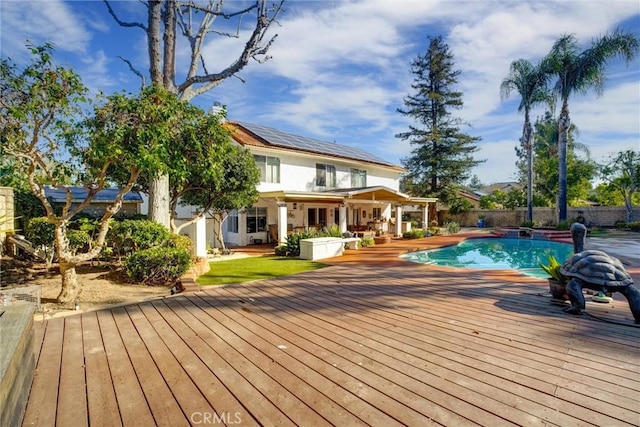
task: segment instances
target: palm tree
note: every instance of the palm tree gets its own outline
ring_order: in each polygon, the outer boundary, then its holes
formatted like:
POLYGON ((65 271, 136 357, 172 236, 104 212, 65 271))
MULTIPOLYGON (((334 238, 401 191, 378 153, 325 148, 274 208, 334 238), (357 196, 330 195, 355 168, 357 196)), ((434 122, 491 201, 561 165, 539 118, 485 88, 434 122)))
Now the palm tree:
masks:
POLYGON ((526 154, 527 168, 527 220, 533 222, 533 128, 530 119, 530 111, 533 106, 546 102, 550 102, 551 97, 547 89, 547 74, 543 72, 540 66, 535 66, 525 59, 519 59, 511 63, 509 75, 501 83, 500 90, 502 99, 508 98, 512 91, 516 91, 520 94, 521 98, 518 108, 518 112, 524 112, 524 120, 522 136, 520 142, 526 154))
POLYGON ((558 222, 566 221, 567 217, 567 163, 566 159, 567 151, 568 131, 571 125, 568 102, 570 96, 575 93, 584 94, 590 89, 594 89, 598 95, 602 95, 606 74, 606 66, 609 60, 619 55, 623 56, 628 64, 637 54, 640 43, 637 37, 630 33, 616 31, 593 41, 590 47, 584 51, 580 51, 576 37, 572 34, 564 35, 554 44, 550 52, 544 59, 541 66, 549 76, 556 77, 557 81, 554 87, 554 91, 562 102, 561 112, 558 118, 558 129, 559 135, 558 146, 559 168, 558 211, 558 222))

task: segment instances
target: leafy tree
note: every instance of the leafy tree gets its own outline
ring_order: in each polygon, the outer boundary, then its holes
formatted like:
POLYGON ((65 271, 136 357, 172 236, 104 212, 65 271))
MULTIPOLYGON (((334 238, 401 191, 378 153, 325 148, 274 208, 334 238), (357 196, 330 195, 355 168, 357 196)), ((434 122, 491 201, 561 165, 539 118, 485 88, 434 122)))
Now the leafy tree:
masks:
POLYGON ((472 154, 479 150, 475 143, 481 139, 463 133, 460 128, 463 124, 462 120, 452 116, 452 110, 463 108, 462 93, 454 90, 460 74, 460 70, 454 70, 454 58, 447 45, 440 36, 435 38, 429 37, 429 48, 425 54, 417 57, 411 64, 411 71, 415 77, 411 87, 415 92, 404 98, 405 109, 397 109, 401 114, 413 118, 417 125, 409 125, 409 131, 397 134, 397 138, 410 141, 412 148, 411 156, 402 160, 407 173, 404 179, 404 186, 409 193, 415 196, 430 197, 437 197, 445 204, 457 196, 455 189, 469 178, 471 169, 484 161, 474 160, 472 154))
MULTIPOLYGON (((528 206, 528 197, 526 191, 519 189, 513 188, 508 191, 506 195, 506 199, 504 202, 504 208, 513 210, 519 207, 528 206)), ((530 203, 533 204, 533 198, 530 203)))
POLYGON ((503 208, 503 205, 507 198, 507 196, 505 192, 499 189, 495 189, 489 194, 481 196, 479 200, 479 205, 481 209, 499 209, 503 208))
POLYGON ((456 215, 461 214, 473 208, 473 204, 468 199, 461 197, 452 200, 449 204, 449 214, 456 215))
POLYGON ((633 208, 634 204, 634 196, 638 196, 638 191, 640 187, 640 151, 634 150, 627 150, 610 157, 607 163, 601 166, 600 173, 602 178, 607 182, 607 186, 611 190, 613 190, 621 195, 623 199, 627 214, 627 223, 634 222, 633 208))
MULTIPOLYGON (((215 87, 229 77, 235 77, 252 59, 261 62, 269 59, 268 51, 276 36, 266 38, 268 31, 282 9, 283 1, 277 2, 269 7, 266 0, 259 0, 248 4, 238 3, 237 9, 233 11, 224 10, 224 0, 212 0, 206 3, 172 0, 150 0, 142 3, 146 8, 147 22, 128 22, 121 20, 109 1, 104 0, 110 14, 121 27, 143 29, 147 38, 150 83, 164 88, 182 100, 187 101, 215 87), (242 51, 232 63, 220 70, 212 71, 208 68, 202 51, 207 37, 215 36, 239 38, 244 18, 253 16, 255 24, 242 51), (180 34, 186 38, 190 52, 189 58, 182 72, 176 72, 177 37, 180 34), (223 26, 219 29, 214 29, 213 24, 220 21, 233 21, 232 27, 238 28, 235 32, 226 31, 223 26), (177 76, 182 78, 181 82, 177 80, 177 76)), ((168 172, 161 168, 151 171, 149 179, 149 218, 170 227, 170 187, 168 172)), ((146 80, 143 74, 134 68, 131 62, 125 59, 131 70, 142 78, 143 86, 146 80)))
POLYGON ((218 148, 223 159, 221 167, 223 174, 222 179, 211 183, 203 181, 193 182, 193 191, 184 194, 183 202, 189 204, 202 207, 202 211, 199 215, 211 213, 217 226, 216 234, 220 248, 225 249, 223 238, 222 226, 227 216, 229 211, 253 205, 257 200, 259 195, 257 188, 260 178, 260 172, 256 165, 252 154, 247 150, 232 143, 227 142, 218 148))
MULTIPOLYGON (((202 114, 197 122, 186 128, 181 139, 182 146, 176 143, 175 148, 183 148, 171 158, 180 159, 182 166, 180 173, 170 173, 171 200, 170 205, 174 212, 177 203, 199 206, 199 212, 192 220, 176 227, 172 218, 171 225, 172 232, 177 233, 184 227, 196 221, 207 213, 221 214, 230 210, 252 205, 258 198, 257 187, 259 183, 260 173, 250 152, 232 142, 230 133, 223 125, 224 114, 217 116, 202 114)), ((222 242, 222 234, 220 229, 217 237, 222 242)))
MULTIPOLYGON (((170 229, 172 233, 176 234, 208 213, 213 214, 252 205, 258 198, 257 186, 259 183, 260 173, 250 152, 232 142, 230 132, 224 124, 224 111, 217 115, 207 114, 201 109, 186 102, 179 101, 172 110, 182 118, 175 126, 175 138, 166 146, 164 164, 170 180, 170 206, 171 210, 170 229), (178 204, 198 206, 197 215, 177 226, 175 215, 178 204)), ((128 170, 120 165, 114 165, 109 174, 114 180, 119 181, 128 174, 128 170)), ((150 182, 143 173, 136 184, 136 188, 148 193, 150 182)))
POLYGON ((469 181, 467 187, 473 190, 478 190, 486 186, 479 178, 477 175, 473 175, 469 181))
POLYGON ((0 61, 0 135, 4 155, 10 156, 17 170, 26 176, 31 190, 44 206, 47 220, 55 226, 55 245, 62 281, 62 287, 57 299, 61 304, 75 301, 80 288, 77 278, 76 266, 97 256, 103 247, 110 220, 121 208, 124 195, 129 192, 142 169, 154 167, 159 168, 162 150, 171 139, 176 122, 173 113, 175 95, 167 96, 155 88, 147 89, 137 99, 114 94, 104 105, 95 106, 92 117, 82 120, 86 89, 77 75, 71 70, 52 64, 52 48, 49 44, 40 47, 30 46, 31 62, 20 70, 9 58, 0 61), (88 206, 95 195, 107 185, 107 170, 117 162, 129 171, 127 179, 122 179, 120 191, 101 217, 95 243, 87 252, 76 253, 70 242, 69 225, 74 216, 88 206), (45 196, 45 184, 66 192, 66 201, 58 212, 45 196), (69 179, 84 186, 86 193, 84 200, 75 200, 67 183, 69 179))
MULTIPOLYGON (((535 180, 534 189, 539 199, 547 206, 557 205, 558 186, 559 182, 558 177, 558 130, 557 123, 549 111, 535 123, 535 130, 534 153, 535 157, 534 168, 535 180)), ((568 136, 568 148, 567 163, 569 174, 567 182, 569 199, 574 206, 587 199, 591 188, 591 181, 596 175, 596 165, 589 157, 589 150, 587 146, 576 141, 574 137, 578 129, 572 124, 568 136)))
POLYGON ((547 74, 557 79, 555 85, 554 90, 561 100, 562 106, 558 121, 558 131, 559 135, 558 146, 559 165, 558 172, 558 223, 567 220, 568 186, 568 161, 567 152, 571 123, 569 111, 569 98, 575 94, 584 94, 590 89, 594 89, 599 96, 603 92, 606 75, 606 64, 616 56, 623 56, 628 64, 637 54, 640 43, 637 37, 630 33, 616 31, 611 34, 607 34, 593 41, 590 47, 581 52, 576 37, 572 34, 564 35, 556 41, 548 55, 544 58, 541 66, 547 74))
POLYGON ((503 99, 508 98, 513 91, 517 91, 520 96, 520 103, 517 110, 524 113, 524 121, 522 135, 520 139, 520 150, 516 146, 516 151, 520 156, 525 158, 527 177, 527 215, 528 221, 533 221, 533 128, 530 118, 530 110, 536 105, 543 103, 549 102, 550 96, 547 89, 547 76, 543 71, 539 65, 534 66, 524 58, 511 62, 509 75, 502 81, 500 89, 501 93, 503 99))

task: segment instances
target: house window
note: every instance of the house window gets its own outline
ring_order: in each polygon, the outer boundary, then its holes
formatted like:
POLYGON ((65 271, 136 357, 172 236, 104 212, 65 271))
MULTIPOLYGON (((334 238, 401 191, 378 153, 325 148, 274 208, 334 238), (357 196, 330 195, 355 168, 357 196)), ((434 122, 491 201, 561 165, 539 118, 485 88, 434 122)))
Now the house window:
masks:
POLYGON ((366 187, 366 177, 367 175, 366 170, 354 169, 352 167, 351 172, 351 187, 353 188, 366 187))
POLYGON ((259 232, 266 231, 267 227, 267 207, 258 207, 254 208, 246 208, 247 233, 254 233, 259 232))
POLYGON ((232 210, 229 214, 227 220, 227 231, 231 233, 238 233, 238 211, 236 210, 232 210))
POLYGON ((323 227, 327 225, 327 208, 309 208, 307 212, 307 219, 309 227, 319 225, 323 226, 323 227))
POLYGON ((322 187, 335 188, 336 186, 336 171, 335 166, 331 165, 323 164, 316 164, 316 186, 322 187))
POLYGON ((373 211, 373 218, 377 220, 380 220, 382 216, 381 214, 382 210, 381 208, 375 208, 374 206, 373 211))
POLYGON ((273 183, 280 183, 280 159, 276 157, 263 156, 259 155, 254 155, 254 159, 260 171, 261 175, 260 182, 273 183))

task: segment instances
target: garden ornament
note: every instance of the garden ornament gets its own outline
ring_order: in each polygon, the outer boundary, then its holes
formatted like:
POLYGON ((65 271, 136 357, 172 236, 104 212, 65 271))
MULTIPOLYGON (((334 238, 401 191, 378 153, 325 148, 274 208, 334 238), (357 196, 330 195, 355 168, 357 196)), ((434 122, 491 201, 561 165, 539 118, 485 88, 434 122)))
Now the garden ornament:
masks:
POLYGON ((569 279, 566 289, 571 305, 563 311, 572 314, 581 314, 585 306, 585 300, 582 292, 583 288, 604 292, 620 292, 627 300, 636 323, 640 323, 640 290, 633 285, 633 280, 624 268, 620 260, 601 251, 595 250, 587 250, 575 254, 564 263, 560 269, 560 273, 569 279))

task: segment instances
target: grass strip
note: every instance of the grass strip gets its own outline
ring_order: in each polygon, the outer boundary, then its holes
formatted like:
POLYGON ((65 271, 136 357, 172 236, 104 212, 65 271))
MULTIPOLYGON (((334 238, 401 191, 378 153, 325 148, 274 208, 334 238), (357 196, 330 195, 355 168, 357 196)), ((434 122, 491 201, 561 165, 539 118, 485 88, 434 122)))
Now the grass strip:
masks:
POLYGON ((290 275, 325 267, 328 265, 312 261, 293 258, 275 256, 252 257, 223 261, 211 262, 209 271, 197 278, 197 284, 202 286, 238 283, 274 278, 279 276, 290 275))

